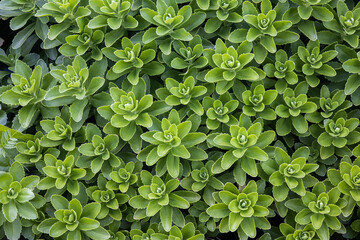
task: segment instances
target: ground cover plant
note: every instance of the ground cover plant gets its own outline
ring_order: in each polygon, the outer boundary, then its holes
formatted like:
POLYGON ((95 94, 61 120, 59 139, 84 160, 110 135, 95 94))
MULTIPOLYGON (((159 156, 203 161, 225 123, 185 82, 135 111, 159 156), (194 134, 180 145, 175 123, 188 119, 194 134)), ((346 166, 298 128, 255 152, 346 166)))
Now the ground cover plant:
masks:
POLYGON ((194 240, 216 239, 303 240, 360 239, 360 231, 360 2, 353 0, 0 0, 0 239, 121 240, 194 240))

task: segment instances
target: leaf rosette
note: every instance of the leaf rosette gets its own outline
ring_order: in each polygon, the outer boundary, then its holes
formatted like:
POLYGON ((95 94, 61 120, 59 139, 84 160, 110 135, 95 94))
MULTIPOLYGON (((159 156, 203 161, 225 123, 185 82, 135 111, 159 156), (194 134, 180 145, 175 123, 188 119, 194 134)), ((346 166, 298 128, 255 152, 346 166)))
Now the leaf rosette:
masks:
POLYGON ((138 155, 138 159, 141 161, 146 162, 146 165, 151 166, 155 164, 162 166, 166 165, 166 168, 169 174, 174 178, 178 177, 180 174, 180 158, 193 161, 200 161, 207 158, 206 152, 202 149, 195 146, 205 141, 206 135, 203 133, 192 130, 193 125, 191 121, 180 122, 180 118, 178 113, 176 110, 172 110, 169 115, 168 119, 162 118, 161 127, 156 130, 150 131, 142 134, 141 138, 151 144, 142 150, 138 155))
POLYGON ((58 159, 54 156, 50 154, 46 154, 44 158, 45 166, 41 169, 45 172, 46 177, 41 180, 38 185, 38 188, 42 190, 48 190, 46 196, 50 197, 49 195, 56 193, 60 194, 65 192, 66 189, 69 192, 74 196, 79 194, 79 189, 80 189, 78 180, 82 178, 86 175, 86 170, 84 169, 75 168, 75 159, 73 155, 67 156, 63 161, 58 159))
POLYGON ((252 123, 249 117, 243 114, 239 118, 239 125, 230 125, 230 134, 226 133, 218 133, 210 134, 208 138, 209 143, 221 149, 227 150, 223 156, 216 161, 212 168, 212 173, 220 173, 235 165, 241 164, 242 173, 245 172, 251 176, 257 176, 256 164, 255 160, 262 161, 268 160, 269 156, 264 149, 275 139, 275 132, 271 130, 263 132, 263 125, 259 122, 252 123))
POLYGON ((218 199, 220 203, 217 203, 209 207, 206 211, 211 217, 222 218, 219 226, 222 233, 231 231, 232 232, 237 231, 239 236, 246 234, 247 236, 254 237, 256 236, 256 228, 261 228, 266 229, 270 227, 270 224, 266 218, 270 213, 267 208, 273 201, 271 196, 259 194, 257 191, 257 185, 254 181, 250 181, 240 192, 236 186, 230 183, 225 183, 224 190, 218 193, 218 199), (261 226, 255 223, 259 221, 262 222, 261 226))
POLYGON ((100 204, 95 202, 87 204, 83 207, 78 199, 73 199, 69 201, 65 198, 59 195, 53 195, 51 198, 51 204, 55 210, 55 218, 48 218, 41 222, 38 227, 39 231, 50 235, 50 236, 55 238, 63 236, 68 240, 73 239, 79 240, 85 237, 85 236, 91 239, 108 239, 110 236, 108 232, 102 227, 101 227, 99 222, 95 219, 99 213, 100 209, 100 204))

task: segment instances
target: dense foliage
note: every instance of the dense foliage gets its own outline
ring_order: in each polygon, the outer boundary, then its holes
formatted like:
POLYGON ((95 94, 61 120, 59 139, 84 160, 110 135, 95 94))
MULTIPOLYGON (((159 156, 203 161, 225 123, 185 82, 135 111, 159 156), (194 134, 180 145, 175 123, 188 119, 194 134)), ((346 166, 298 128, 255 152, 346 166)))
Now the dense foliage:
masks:
POLYGON ((360 239, 360 229, 360 3, 354 0, 0 0, 1 33, 0 72, 0 239, 47 239, 183 240, 225 239, 298 240, 360 239))

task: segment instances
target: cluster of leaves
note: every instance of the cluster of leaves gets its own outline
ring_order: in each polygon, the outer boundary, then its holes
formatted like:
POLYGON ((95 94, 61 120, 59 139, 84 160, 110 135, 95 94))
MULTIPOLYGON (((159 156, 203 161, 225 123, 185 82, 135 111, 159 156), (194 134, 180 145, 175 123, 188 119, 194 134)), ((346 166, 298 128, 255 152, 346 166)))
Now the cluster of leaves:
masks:
POLYGON ((299 240, 358 239, 360 235, 360 21, 360 2, 353 0, 78 0, 0 0, 0 23, 16 32, 11 44, 5 40, 7 48, 0 50, 0 237, 12 240, 23 238, 31 240, 37 239, 200 240, 213 237, 228 239, 299 240))

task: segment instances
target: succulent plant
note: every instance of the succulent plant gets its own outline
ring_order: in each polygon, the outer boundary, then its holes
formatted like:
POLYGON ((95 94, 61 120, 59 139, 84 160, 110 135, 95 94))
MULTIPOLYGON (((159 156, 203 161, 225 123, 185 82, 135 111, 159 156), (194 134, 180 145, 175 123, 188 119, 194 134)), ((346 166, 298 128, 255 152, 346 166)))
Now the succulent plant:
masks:
POLYGON ((170 238, 173 238, 181 240, 189 240, 187 239, 196 240, 203 240, 205 239, 203 234, 199 233, 197 229, 196 231, 195 228, 194 224, 190 222, 191 223, 187 223, 184 227, 180 229, 176 226, 173 226, 168 234, 156 233, 155 232, 152 236, 155 238, 164 239, 170 238))
POLYGON ((281 223, 280 226, 280 230, 283 235, 283 237, 280 237, 276 239, 279 240, 283 240, 287 239, 291 240, 300 239, 304 239, 313 240, 317 239, 315 230, 311 224, 309 224, 304 227, 295 228, 290 225, 286 223, 281 223))
POLYGON ((329 88, 326 86, 322 86, 320 93, 320 97, 315 100, 317 100, 317 104, 319 107, 320 112, 315 112, 307 114, 305 116, 307 120, 316 123, 320 123, 322 120, 327 119, 334 115, 335 112, 341 111, 350 107, 351 107, 352 103, 350 101, 346 100, 346 96, 343 90, 334 91, 330 92, 329 88))
POLYGON ((0 189, 0 202, 2 205, 2 212, 6 220, 11 223, 18 220, 19 216, 28 219, 36 219, 38 216, 37 211, 32 202, 35 198, 34 188, 36 187, 39 181, 39 176, 29 176, 25 177, 24 169, 20 163, 14 163, 9 170, 9 172, 2 172, 0 175, 1 182, 0 189))
POLYGON ((197 35, 186 45, 182 41, 178 40, 173 42, 173 47, 175 51, 167 55, 163 54, 162 53, 162 57, 165 63, 175 69, 186 69, 188 73, 192 69, 198 69, 202 68, 206 66, 208 62, 206 58, 202 56, 204 48, 203 48, 201 36, 197 35))
POLYGON ((62 194, 66 190, 73 195, 79 195, 79 184, 78 180, 82 178, 86 175, 85 169, 75 168, 75 159, 73 155, 67 156, 63 161, 59 160, 54 156, 50 154, 46 154, 44 159, 46 166, 41 169, 47 176, 41 180, 38 185, 38 188, 42 190, 48 190, 48 192, 52 191, 48 189, 55 188, 61 191, 57 191, 62 194))
POLYGON ((251 47, 251 43, 245 41, 241 44, 235 50, 234 46, 227 47, 224 42, 220 39, 218 39, 215 46, 215 50, 211 49, 207 49, 207 51, 204 51, 204 55, 207 59, 212 69, 206 73, 205 78, 206 81, 212 83, 216 83, 216 92, 221 95, 228 91, 234 84, 236 80, 241 80, 254 81, 259 80, 265 77, 265 75, 263 71, 257 68, 249 66, 245 66, 253 60, 254 54, 250 53, 251 47))
POLYGON ((295 42, 298 38, 295 32, 285 31, 290 28, 292 24, 291 21, 283 20, 276 20, 277 12, 272 9, 272 5, 270 0, 262 0, 261 3, 261 12, 259 13, 255 6, 250 2, 246 0, 243 4, 243 12, 244 20, 250 27, 247 33, 246 38, 247 41, 252 42, 257 39, 261 40, 260 41, 260 46, 265 50, 271 53, 276 53, 276 43, 281 44, 295 42))
POLYGON ((256 227, 266 229, 270 227, 270 224, 266 218, 269 214, 269 210, 266 208, 272 203, 273 199, 267 195, 258 194, 257 189, 257 185, 254 181, 250 181, 240 192, 236 186, 230 183, 225 183, 223 191, 218 193, 218 197, 221 202, 210 206, 206 211, 211 217, 222 218, 220 225, 220 232, 233 232, 237 231, 239 237, 246 235, 250 237, 256 237, 256 227), (261 226, 255 223, 261 221, 261 226))
POLYGON ((138 176, 143 165, 139 162, 133 163, 135 162, 128 162, 126 165, 120 166, 119 170, 111 172, 110 175, 111 180, 110 181, 106 183, 106 187, 111 190, 120 190, 120 192, 125 193, 131 194, 131 192, 135 191, 133 186, 138 180, 138 176))
POLYGON ((77 20, 82 18, 91 14, 91 10, 86 7, 81 5, 80 0, 71 1, 65 0, 50 0, 43 5, 42 5, 40 9, 36 12, 35 17, 54 17, 56 24, 53 24, 49 29, 47 36, 50 40, 55 40, 59 35, 65 31, 74 24, 77 20))
POLYGON ((345 1, 338 1, 336 6, 337 12, 336 10, 337 15, 334 14, 335 18, 330 21, 324 22, 324 26, 329 29, 339 34, 350 46, 355 48, 358 47, 359 41, 358 39, 360 27, 359 21, 360 19, 360 13, 359 6, 357 6, 350 11, 345 1))
POLYGON ((359 72, 358 68, 360 64, 360 52, 358 52, 355 56, 355 52, 352 53, 353 57, 350 56, 350 59, 346 60, 343 64, 343 66, 344 70, 352 74, 352 75, 349 76, 345 85, 345 93, 352 96, 352 99, 354 103, 357 107, 360 103, 357 99, 356 94, 360 91, 359 89, 360 85, 359 72))
POLYGON ((70 112, 69 108, 64 107, 62 110, 62 117, 56 116, 54 120, 42 120, 40 123, 41 126, 47 134, 41 138, 41 146, 46 147, 55 147, 61 145, 65 150, 70 151, 74 150, 76 146, 76 138, 74 133, 80 130, 82 123, 78 124, 74 121, 71 120, 70 116, 70 112))
POLYGON ((118 148, 119 142, 119 136, 112 134, 108 135, 102 138, 102 134, 100 129, 93 124, 89 124, 86 128, 86 134, 88 143, 85 143, 79 146, 78 150, 82 155, 76 164, 83 168, 91 168, 92 173, 97 173, 101 170, 108 177, 113 168, 120 166, 121 160, 115 155, 120 149, 118 148))
MULTIPOLYGON (((180 118, 178 113, 176 110, 172 110, 169 115, 169 119, 163 118, 160 129, 151 131, 142 134, 141 138, 145 141, 150 143, 150 145, 142 150, 138 156, 138 160, 146 162, 147 166, 152 166, 161 160, 165 160, 168 173, 174 178, 178 177, 180 173, 180 158, 195 161, 200 161, 207 158, 206 152, 200 148, 195 146, 205 141, 206 137, 204 133, 192 131, 192 122, 188 121, 180 122, 180 118)), ((160 161, 162 165, 164 161, 160 161)))
POLYGON ((172 179, 166 182, 165 182, 158 176, 153 176, 147 171, 143 170, 140 175, 141 180, 144 185, 140 186, 138 190, 140 195, 136 195, 130 199, 129 204, 137 210, 140 217, 142 215, 151 217, 159 213, 162 226, 166 231, 171 233, 173 218, 178 214, 182 215, 178 208, 185 209, 189 208, 190 204, 200 199, 199 195, 193 192, 185 191, 175 191, 179 186, 179 181, 176 179, 172 179))
POLYGON ((345 207, 347 203, 344 199, 340 198, 340 192, 336 187, 331 189, 327 191, 324 183, 320 182, 313 187, 312 192, 307 191, 305 195, 302 200, 298 199, 293 199, 289 200, 284 204, 289 208, 298 212, 295 218, 296 222, 302 225, 306 225, 311 223, 320 239, 329 239, 329 229, 336 231, 341 229, 341 224, 337 217, 341 214, 341 209, 345 207))
POLYGON ((103 48, 102 50, 105 56, 116 63, 114 65, 107 73, 107 79, 114 80, 125 74, 129 74, 127 76, 128 81, 133 85, 138 85, 140 73, 144 73, 152 76, 154 75, 158 75, 164 72, 164 66, 158 62, 152 60, 156 57, 155 51, 157 47, 156 43, 153 41, 141 47, 140 43, 133 44, 131 40, 125 37, 121 40, 122 49, 118 49, 111 47, 103 48))
POLYGON ((220 34, 225 33, 230 30, 229 25, 232 23, 239 23, 243 21, 243 17, 241 15, 240 7, 243 0, 222 0, 218 1, 210 0, 197 0, 197 5, 203 10, 214 16, 210 18, 206 21, 204 29, 206 33, 213 33, 219 30, 220 34))
POLYGON ((99 69, 107 66, 106 62, 102 61, 96 62, 89 68, 85 60, 80 56, 76 56, 72 64, 66 66, 62 65, 50 72, 53 77, 61 83, 53 86, 46 92, 44 105, 57 107, 66 104, 70 104, 70 114, 72 119, 76 122, 80 122, 84 116, 83 114, 88 110, 86 108, 89 102, 89 97, 102 87, 105 81, 103 77, 103 71, 99 69))
POLYGON ((360 204, 359 179, 360 174, 359 163, 360 159, 358 158, 353 162, 344 160, 340 164, 340 170, 332 169, 328 169, 328 176, 330 181, 333 185, 338 187, 339 191, 348 197, 348 206, 343 211, 343 215, 347 217, 348 216, 353 213, 355 206, 360 204))
POLYGON ((236 110, 239 104, 237 100, 232 99, 230 94, 226 93, 215 100, 215 99, 207 96, 203 98, 202 104, 207 117, 206 122, 206 126, 210 129, 214 130, 218 128, 223 123, 224 124, 230 125, 238 123, 236 119, 231 113, 236 110))
POLYGON ((301 19, 307 20, 312 16, 317 19, 324 22, 331 21, 334 17, 331 11, 329 11, 325 6, 331 1, 329 0, 290 0, 300 6, 297 7, 297 11, 301 19))
POLYGON ((38 163, 39 161, 44 159, 44 155, 49 153, 55 156, 59 156, 59 150, 54 148, 49 148, 47 149, 42 147, 40 142, 43 135, 41 132, 37 132, 34 136, 34 140, 29 140, 26 142, 19 142, 15 145, 19 153, 15 158, 16 161, 22 164, 31 164, 38 163))
POLYGON ((75 35, 70 35, 66 37, 66 43, 61 46, 59 50, 64 56, 71 57, 77 55, 83 55, 87 53, 87 52, 91 53, 91 58, 97 60, 101 60, 103 56, 98 46, 97 45, 101 44, 104 38, 104 33, 100 30, 94 30, 94 31, 87 26, 88 22, 85 18, 82 18, 77 21, 79 28, 75 35))
POLYGON ((12 87, 6 89, 0 96, 0 101, 6 104, 13 106, 21 106, 21 108, 18 112, 18 116, 20 124, 23 128, 27 128, 31 126, 34 122, 36 118, 39 114, 41 110, 45 112, 46 110, 51 111, 51 108, 46 108, 42 103, 45 97, 46 91, 48 90, 46 84, 51 85, 53 81, 52 77, 48 74, 43 75, 42 68, 40 65, 36 66, 34 70, 33 70, 25 63, 17 59, 15 66, 15 73, 11 73, 11 78, 13 85, 12 87))
POLYGON ((172 78, 166 78, 166 88, 161 88, 157 90, 157 94, 161 100, 165 100, 165 103, 172 106, 185 105, 194 112, 198 115, 204 115, 204 110, 198 99, 207 92, 207 88, 203 86, 196 86, 195 79, 191 76, 189 76, 181 83, 172 78))
POLYGON ((320 45, 319 41, 309 41, 306 47, 300 46, 298 48, 298 53, 294 55, 290 58, 295 64, 296 71, 301 72, 305 74, 305 78, 307 82, 311 87, 315 87, 319 84, 320 80, 318 76, 332 77, 336 76, 336 70, 327 63, 333 59, 337 56, 337 52, 335 50, 321 51, 320 49, 320 45))
POLYGON ((171 45, 174 40, 186 41, 190 41, 193 37, 189 32, 203 22, 205 18, 205 14, 200 12, 193 13, 191 6, 187 5, 180 8, 174 1, 169 1, 159 0, 157 5, 148 5, 152 8, 143 8, 139 11, 141 15, 146 21, 158 27, 152 27, 147 30, 144 34, 142 39, 144 43, 148 43, 158 38, 164 38, 164 40, 159 47, 164 54, 169 55, 171 51, 171 45))
POLYGON ((141 79, 138 84, 127 88, 130 90, 126 91, 117 87, 111 87, 110 91, 111 101, 110 105, 101 106, 97 109, 100 115, 109 121, 105 126, 104 132, 110 134, 117 134, 125 141, 129 141, 130 145, 135 152, 139 152, 141 148, 141 140, 140 136, 143 132, 141 128, 137 126, 137 124, 141 126, 150 128, 153 124, 153 119, 149 116, 157 116, 167 111, 172 108, 168 106, 162 101, 157 101, 153 102, 153 98, 150 94, 146 94, 146 89, 144 80, 141 79))
POLYGON ((302 114, 306 113, 306 114, 315 112, 317 110, 317 106, 314 102, 308 101, 306 93, 307 91, 307 86, 304 84, 300 84, 293 90, 290 88, 285 89, 283 96, 283 103, 276 106, 275 110, 276 114, 280 117, 276 123, 276 131, 280 136, 284 136, 290 133, 293 127, 298 133, 302 134, 306 133, 308 129, 308 123, 305 118, 302 114))
POLYGON ((122 220, 122 213, 120 207, 125 204, 129 200, 129 196, 125 194, 120 193, 116 193, 112 190, 107 188, 107 180, 103 175, 99 175, 97 181, 97 186, 94 186, 87 188, 87 194, 96 202, 101 204, 101 209, 97 216, 98 219, 103 219, 108 216, 118 221, 122 220))
POLYGON ((216 133, 209 135, 208 139, 209 143, 222 149, 227 150, 223 156, 216 161, 212 168, 213 173, 219 173, 228 169, 238 162, 241 164, 242 170, 251 176, 257 176, 256 164, 255 160, 262 161, 268 160, 268 154, 263 149, 269 145, 274 140, 275 132, 271 130, 263 132, 263 125, 259 122, 252 123, 249 117, 243 114, 239 118, 239 125, 230 125, 230 134, 226 133, 216 133))
POLYGON ((318 137, 318 142, 321 146, 320 153, 321 158, 325 159, 330 156, 334 153, 336 149, 344 149, 342 150, 348 149, 346 145, 352 145, 358 143, 360 140, 360 133, 356 129, 359 123, 359 119, 353 118, 347 119, 346 115, 341 114, 341 112, 337 112, 339 113, 334 115, 333 119, 327 119, 324 121, 325 127, 325 131, 321 133, 318 137))
POLYGON ((50 218, 46 219, 39 224, 38 229, 41 232, 49 234, 52 237, 60 237, 65 235, 67 240, 74 239, 81 239, 85 236, 91 239, 95 239, 99 238, 104 239, 108 239, 110 236, 108 232, 102 227, 101 227, 99 222, 95 219, 99 213, 100 209, 100 203, 90 203, 83 206, 78 199, 73 199, 69 201, 65 198, 59 195, 53 195, 51 198, 51 203, 55 211, 55 218, 50 218))
POLYGON ((185 178, 181 180, 181 186, 188 190, 192 190, 192 191, 196 192, 200 191, 205 188, 209 188, 209 187, 217 190, 221 190, 223 187, 223 183, 215 177, 211 171, 212 165, 213 167, 214 161, 209 160, 205 166, 203 163, 199 162, 192 162, 192 170, 190 176, 186 177, 185 178))
POLYGON ((258 82, 251 84, 251 89, 247 90, 242 93, 242 99, 241 99, 244 104, 242 108, 244 114, 248 116, 257 116, 262 118, 266 120, 272 120, 276 119, 276 115, 274 110, 268 106, 275 100, 278 94, 276 90, 265 90, 264 85, 260 84, 257 84, 258 82))
POLYGON ((276 78, 277 80, 275 86, 277 91, 281 93, 283 93, 287 86, 287 84, 293 85, 297 83, 298 81, 298 77, 294 71, 295 69, 295 63, 291 60, 288 59, 288 55, 287 54, 284 50, 281 49, 276 52, 275 59, 275 63, 269 63, 264 66, 264 70, 267 76, 272 78, 276 78))
POLYGON ((318 166, 317 164, 309 163, 305 163, 309 157, 310 151, 307 147, 301 147, 294 152, 291 157, 283 150, 280 148, 275 148, 275 161, 271 160, 267 161, 261 163, 262 168, 266 173, 270 174, 269 178, 269 182, 273 185, 273 192, 275 200, 279 202, 284 201, 288 195, 289 189, 294 192, 303 197, 306 193, 305 187, 311 187, 318 181, 309 174, 317 170, 318 166), (279 169, 275 171, 275 169, 279 169))
POLYGON ((116 30, 122 27, 130 29, 134 28, 138 26, 138 22, 133 16, 129 15, 129 13, 134 2, 133 0, 118 0, 114 1, 106 0, 90 0, 89 3, 90 6, 98 15, 91 19, 89 23, 89 28, 94 29, 109 26, 111 29, 116 30))

